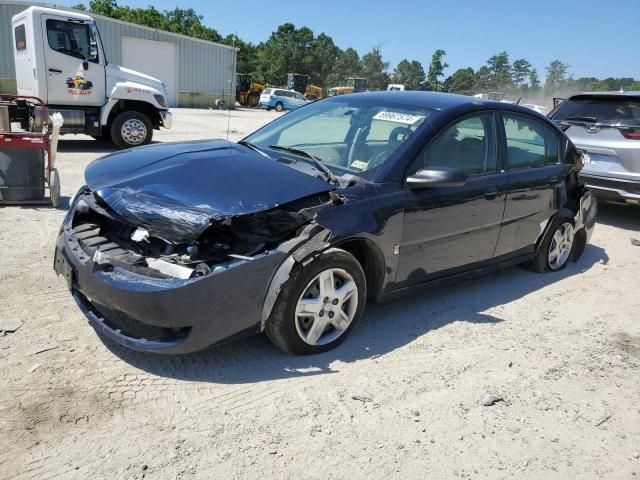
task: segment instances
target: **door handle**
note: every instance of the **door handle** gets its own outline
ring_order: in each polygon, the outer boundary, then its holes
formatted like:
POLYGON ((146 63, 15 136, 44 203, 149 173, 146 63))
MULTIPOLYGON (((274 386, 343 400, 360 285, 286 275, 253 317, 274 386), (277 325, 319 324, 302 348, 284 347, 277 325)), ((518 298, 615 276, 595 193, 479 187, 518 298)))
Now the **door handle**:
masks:
POLYGON ((51 68, 49 68, 48 71, 54 73, 62 73, 62 70, 51 68))
POLYGON ((485 198, 489 200, 492 199, 496 198, 498 194, 498 190, 496 186, 490 186, 485 189, 484 194, 485 198))
POLYGON ((548 178, 548 182, 551 184, 555 184, 558 183, 558 177, 556 176, 551 176, 548 178))

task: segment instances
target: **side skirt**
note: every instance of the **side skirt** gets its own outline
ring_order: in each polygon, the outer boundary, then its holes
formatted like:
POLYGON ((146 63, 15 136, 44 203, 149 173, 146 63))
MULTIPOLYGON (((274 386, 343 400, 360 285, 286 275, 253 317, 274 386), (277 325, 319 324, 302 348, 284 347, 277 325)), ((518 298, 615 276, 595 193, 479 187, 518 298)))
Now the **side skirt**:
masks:
POLYGON ((478 277, 514 266, 530 260, 535 256, 535 252, 515 257, 502 261, 490 264, 467 271, 438 278, 415 285, 401 288, 382 293, 377 298, 375 303, 381 302, 385 302, 405 296, 422 292, 427 288, 438 288, 450 285, 461 281, 478 277))

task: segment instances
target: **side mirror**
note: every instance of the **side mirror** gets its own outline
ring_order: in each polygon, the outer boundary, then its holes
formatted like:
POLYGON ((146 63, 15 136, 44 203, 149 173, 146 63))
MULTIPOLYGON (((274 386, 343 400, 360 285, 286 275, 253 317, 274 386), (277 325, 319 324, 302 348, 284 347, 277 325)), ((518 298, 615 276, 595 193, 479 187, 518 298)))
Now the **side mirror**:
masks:
POLYGON ((421 169, 406 179, 406 186, 410 189, 415 189, 439 187, 459 187, 464 185, 466 181, 466 176, 461 170, 444 167, 432 167, 427 169, 421 169))
POLYGON ((97 43, 92 41, 89 45, 88 52, 88 59, 93 60, 97 59, 98 54, 98 50, 97 43))

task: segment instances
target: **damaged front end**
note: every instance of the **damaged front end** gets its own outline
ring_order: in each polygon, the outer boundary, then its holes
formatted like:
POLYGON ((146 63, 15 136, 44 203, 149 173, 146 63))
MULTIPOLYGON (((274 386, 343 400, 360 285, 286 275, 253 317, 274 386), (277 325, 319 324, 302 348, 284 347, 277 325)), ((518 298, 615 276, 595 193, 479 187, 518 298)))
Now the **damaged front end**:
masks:
POLYGON ((195 207, 189 207, 157 197, 149 198, 132 191, 111 191, 106 195, 84 188, 76 195, 57 242, 55 271, 65 277, 76 301, 94 328, 111 339, 134 349, 170 353, 182 353, 199 350, 219 341, 260 330, 266 295, 274 273, 293 252, 311 239, 325 239, 330 233, 316 224, 314 218, 319 210, 332 203, 332 195, 322 192, 278 206, 250 213, 215 217, 195 207))

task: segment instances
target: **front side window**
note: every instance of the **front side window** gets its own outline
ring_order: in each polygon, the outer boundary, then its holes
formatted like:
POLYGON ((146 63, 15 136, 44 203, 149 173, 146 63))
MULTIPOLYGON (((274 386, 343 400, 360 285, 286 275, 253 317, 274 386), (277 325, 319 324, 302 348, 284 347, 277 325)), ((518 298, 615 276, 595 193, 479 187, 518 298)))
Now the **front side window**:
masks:
POLYGON ((497 164, 497 144, 495 130, 495 125, 492 113, 484 113, 467 117, 446 128, 421 152, 410 167, 408 173, 410 175, 422 169, 427 169, 431 167, 444 167, 462 170, 467 175, 477 175, 495 171, 497 164))
POLYGON ((26 41, 25 24, 17 25, 14 32, 15 38, 15 46, 17 51, 21 51, 26 49, 26 41))
POLYGON ((89 58, 90 44, 96 42, 91 28, 89 24, 71 22, 51 19, 47 19, 46 23, 47 37, 50 48, 61 53, 84 60, 89 58))
POLYGON ((512 169, 541 166, 558 162, 558 141, 556 133, 550 128, 537 120, 516 114, 503 114, 503 119, 506 137, 507 149, 507 168, 512 169))
MULTIPOLYGON (((351 96, 353 97, 336 97, 329 101, 321 101, 310 103, 281 117, 245 139, 245 140, 269 152, 270 146, 289 147, 304 151, 315 157, 340 174, 349 173, 368 179, 373 178, 377 169, 388 161, 392 154, 424 124, 435 111, 428 108, 415 106, 370 104, 365 97, 351 96)), ((282 149, 274 150, 272 156, 276 158, 282 154, 282 149)))

